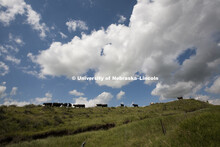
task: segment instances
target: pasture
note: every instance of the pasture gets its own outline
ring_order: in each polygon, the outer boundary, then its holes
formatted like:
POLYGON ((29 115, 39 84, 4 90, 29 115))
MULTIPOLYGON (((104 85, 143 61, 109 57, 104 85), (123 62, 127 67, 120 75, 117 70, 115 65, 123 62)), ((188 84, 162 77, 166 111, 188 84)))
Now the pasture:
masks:
POLYGON ((165 103, 159 103, 144 107, 112 107, 76 108, 54 107, 48 107, 29 105, 23 107, 9 106, 10 107, 2 106, 0 108, 0 138, 1 146, 23 147, 30 146, 67 146, 80 147, 84 142, 86 147, 104 146, 109 147, 116 146, 120 147, 149 146, 220 146, 220 106, 214 106, 204 102, 189 99, 187 100, 181 100, 165 103))

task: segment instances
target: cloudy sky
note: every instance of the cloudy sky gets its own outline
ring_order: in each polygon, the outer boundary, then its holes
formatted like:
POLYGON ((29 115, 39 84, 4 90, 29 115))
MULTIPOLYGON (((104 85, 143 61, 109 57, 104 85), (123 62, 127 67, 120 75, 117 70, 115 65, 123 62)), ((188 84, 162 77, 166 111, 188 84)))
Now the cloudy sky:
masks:
POLYGON ((164 102, 173 100, 180 96, 187 98, 191 97, 220 105, 220 0, 209 1, 205 0, 136 0, 111 0, 40 0, 35 1, 21 0, 0 0, 0 105, 6 105, 15 104, 20 106, 31 103, 38 104, 45 102, 58 102, 85 103, 87 107, 91 107, 98 103, 107 103, 111 106, 116 106, 122 103, 129 105, 136 103, 142 106, 147 105, 151 102, 164 102), (158 77, 158 80, 125 80, 121 79, 91 80, 78 80, 79 76, 84 77, 154 77, 158 77))

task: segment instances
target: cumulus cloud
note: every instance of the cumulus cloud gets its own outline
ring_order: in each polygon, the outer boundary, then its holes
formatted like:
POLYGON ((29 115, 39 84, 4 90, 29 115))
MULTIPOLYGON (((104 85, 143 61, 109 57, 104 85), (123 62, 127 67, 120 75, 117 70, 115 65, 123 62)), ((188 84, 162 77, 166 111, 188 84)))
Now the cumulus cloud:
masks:
POLYGON ((18 87, 13 87, 10 93, 11 97, 12 96, 17 94, 18 87))
POLYGON ((215 105, 220 105, 220 98, 216 99, 210 98, 210 96, 206 95, 195 95, 195 99, 198 100, 206 102, 210 102, 208 103, 215 105))
POLYGON ((125 17, 122 15, 117 16, 119 17, 118 23, 124 23, 126 21, 126 17, 125 17))
POLYGON ((3 99, 4 102, 1 104, 0 105, 4 105, 8 106, 11 105, 22 106, 30 104, 30 102, 24 101, 19 101, 12 99, 12 96, 15 96, 17 93, 18 88, 16 87, 12 87, 12 89, 9 96, 8 92, 7 94, 6 91, 7 87, 5 86, 6 84, 6 82, 2 82, 2 85, 0 85, 0 98, 4 98, 3 99), (10 97, 5 97, 8 96, 10 97))
POLYGON ((4 0, 0 0, 0 6, 3 7, 8 8, 4 11, 0 11, 0 21, 6 25, 9 25, 10 21, 14 20, 16 15, 23 15, 25 12, 25 7, 26 3, 22 0, 10 0, 12 1, 4 0))
POLYGON ((35 103, 36 104, 40 104, 46 102, 48 102, 52 100, 52 94, 48 92, 47 92, 44 97, 39 97, 35 98, 34 104, 35 103))
POLYGON ((218 77, 214 82, 212 86, 210 88, 206 88, 205 90, 210 93, 219 94, 220 94, 220 77, 218 77))
POLYGON ((66 24, 68 28, 69 32, 74 31, 78 30, 76 29, 83 30, 88 30, 88 26, 87 25, 84 21, 80 20, 68 20, 70 21, 66 22, 66 24))
POLYGON ((30 104, 30 102, 23 101, 19 101, 11 99, 7 99, 7 101, 6 99, 2 105, 6 105, 7 106, 11 105, 15 105, 20 107, 30 104))
POLYGON ((218 99, 214 99, 208 100, 208 102, 214 105, 220 105, 220 98, 218 99))
POLYGON ((175 98, 183 96, 187 95, 185 94, 193 93, 193 88, 197 87, 196 86, 196 84, 192 82, 178 82, 174 84, 163 84, 159 83, 157 84, 155 89, 150 93, 153 95, 159 95, 161 99, 171 98, 175 98))
POLYGON ((118 100, 122 99, 125 94, 125 92, 124 91, 120 91, 116 96, 117 100, 118 100))
POLYGON ((194 96, 196 100, 204 101, 205 102, 209 100, 211 98, 209 96, 205 95, 196 95, 194 96))
POLYGON ((93 99, 89 99, 88 101, 88 98, 84 97, 74 98, 75 102, 75 104, 85 104, 86 107, 93 107, 97 105, 95 104, 108 104, 109 101, 113 98, 112 94, 107 92, 104 92, 102 93, 93 99))
POLYGON ((20 62, 21 60, 16 58, 12 56, 7 55, 5 59, 5 60, 10 61, 16 64, 20 64, 20 62))
POLYGON ((71 90, 73 91, 69 91, 70 96, 71 95, 78 96, 83 96, 85 94, 80 92, 79 92, 76 90, 71 90))
MULTIPOLYGON (((27 18, 26 22, 31 25, 33 29, 39 31, 40 33, 40 37, 42 38, 46 37, 46 32, 49 30, 45 23, 40 23, 41 18, 40 14, 39 14, 35 11, 32 8, 29 4, 26 4, 24 0, 9 0, 11 1, 5 0, 0 0, 0 8, 4 8, 4 9, 0 11, 0 21, 6 26, 8 26, 12 20, 13 21, 15 19, 16 15, 25 15, 27 18)), ((20 42, 18 39, 17 42, 20 42)))
MULTIPOLYGON (((81 38, 75 36, 70 42, 63 44, 60 42, 53 42, 49 48, 40 52, 35 58, 34 62, 40 65, 42 75, 65 76, 69 77, 86 74, 91 69, 95 71, 95 76, 134 76, 138 73, 149 76, 155 76, 159 77, 159 82, 151 93, 162 98, 170 98, 191 93, 195 93, 202 88, 207 81, 209 81, 213 74, 218 74, 220 70, 220 49, 219 42, 215 42, 220 38, 215 38, 220 29, 219 25, 220 21, 219 17, 220 13, 218 0, 207 1, 203 0, 186 1, 182 0, 178 1, 172 0, 155 1, 154 3, 147 1, 138 0, 137 4, 134 6, 129 25, 127 26, 120 24, 111 24, 106 30, 102 29, 95 31, 87 35, 83 33, 81 38), (180 65, 177 60, 179 55, 189 48, 196 48, 196 54, 185 61, 180 65)), ((119 88, 129 83, 131 81, 96 81, 100 86, 104 85, 116 88, 119 88)), ((69 23, 69 30, 74 30, 77 28, 75 23, 69 23)))
POLYGON ((5 90, 6 92, 6 86, 0 85, 0 98, 4 98, 2 97, 6 96, 5 90))
POLYGON ((2 76, 6 75, 9 71, 9 67, 3 62, 0 61, 0 75, 2 76))

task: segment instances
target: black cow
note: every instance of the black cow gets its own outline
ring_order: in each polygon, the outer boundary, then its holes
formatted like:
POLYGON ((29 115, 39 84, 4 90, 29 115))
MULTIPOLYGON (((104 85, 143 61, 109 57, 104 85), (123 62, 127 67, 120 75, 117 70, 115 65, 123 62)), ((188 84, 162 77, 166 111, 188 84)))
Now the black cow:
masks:
POLYGON ((97 107, 108 107, 108 105, 106 104, 96 104, 97 107))
POLYGON ((138 104, 131 104, 135 107, 138 107, 138 104))
POLYGON ((43 103, 44 106, 50 106, 51 108, 52 104, 53 103, 43 103))
POLYGON ((124 107, 124 104, 121 104, 121 107, 124 107))
POLYGON ((85 104, 74 104, 73 106, 76 108, 85 108, 85 104))
POLYGON ((64 104, 60 103, 53 103, 52 107, 53 106, 56 107, 60 107, 64 104))
POLYGON ((183 97, 177 97, 178 101, 179 100, 183 99, 183 97))
POLYGON ((72 104, 70 103, 63 103, 62 106, 65 107, 72 107, 72 104))

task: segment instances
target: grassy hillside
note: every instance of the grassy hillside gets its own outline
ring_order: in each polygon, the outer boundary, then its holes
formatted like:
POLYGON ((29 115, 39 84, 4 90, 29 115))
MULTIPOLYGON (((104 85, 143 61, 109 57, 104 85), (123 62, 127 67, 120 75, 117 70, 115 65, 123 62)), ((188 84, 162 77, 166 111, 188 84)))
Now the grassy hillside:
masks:
POLYGON ((220 106, 215 106, 202 102, 194 100, 181 100, 172 102, 156 104, 146 107, 132 108, 128 107, 106 108, 88 108, 84 109, 66 108, 55 108, 29 105, 25 107, 8 107, 0 106, 0 129, 0 139, 1 145, 26 147, 24 146, 80 146, 84 141, 86 146, 116 146, 129 147, 138 146, 136 147, 145 146, 220 146, 220 106))

